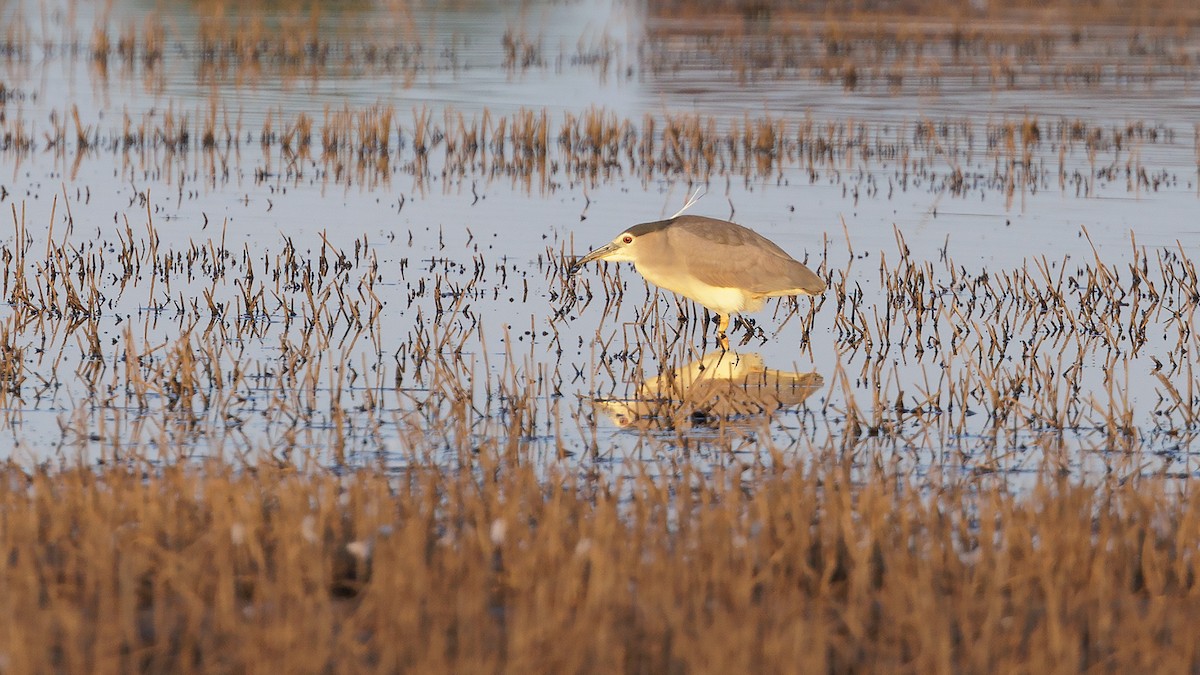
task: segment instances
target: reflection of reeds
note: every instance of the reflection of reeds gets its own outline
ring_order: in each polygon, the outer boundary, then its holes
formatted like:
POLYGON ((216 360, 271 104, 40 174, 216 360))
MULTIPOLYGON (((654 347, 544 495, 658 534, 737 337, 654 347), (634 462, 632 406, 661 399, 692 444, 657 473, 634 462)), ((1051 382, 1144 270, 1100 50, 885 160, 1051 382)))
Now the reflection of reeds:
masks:
POLYGON ((510 70, 518 69, 522 70, 543 65, 542 52, 540 40, 529 36, 522 30, 516 30, 509 28, 502 37, 503 61, 503 66, 510 70))
POLYGON ((294 123, 287 127, 281 137, 280 142, 285 152, 290 152, 295 147, 298 153, 302 156, 306 153, 311 143, 313 132, 312 118, 302 112, 297 117, 294 123))
POLYGON ((25 350, 20 337, 23 328, 17 324, 19 317, 15 314, 0 323, 0 407, 11 409, 17 407, 16 401, 21 399, 23 386, 27 376, 25 364, 25 350))
POLYGON ((1036 6, 990 5, 982 10, 943 6, 929 2, 908 3, 902 10, 894 5, 846 6, 801 2, 734 3, 720 2, 679 3, 667 0, 649 3, 648 37, 640 48, 640 66, 651 73, 671 73, 696 68, 727 73, 741 82, 769 78, 791 81, 811 78, 852 91, 903 92, 939 91, 946 82, 985 84, 995 89, 1125 88, 1131 72, 1148 79, 1185 77, 1200 11, 1184 2, 1108 3, 1090 9, 1086 17, 1060 0, 1036 6), (1113 68, 1111 52, 1124 49, 1121 61, 1113 68))
POLYGON ((153 67, 162 61, 166 44, 166 29, 157 15, 153 12, 146 15, 143 23, 142 40, 142 59, 144 66, 153 67))
MULTIPOLYGON (((625 119, 596 106, 553 122, 545 110, 522 109, 510 115, 468 116, 447 108, 438 119, 428 107, 414 109, 411 124, 398 124, 392 106, 374 105, 361 108, 327 108, 318 129, 307 113, 266 112, 258 138, 267 162, 276 150, 290 163, 317 142, 338 183, 362 178, 371 182, 390 180, 393 163, 422 182, 435 169, 463 178, 491 178, 504 174, 541 187, 557 175, 596 183, 627 175, 706 182, 719 174, 776 179, 786 170, 803 171, 812 181, 834 178, 849 191, 872 190, 875 179, 886 177, 893 189, 908 190, 915 181, 958 197, 999 189, 1008 199, 1056 181, 1061 190, 1091 195, 1100 179, 1111 183, 1121 169, 1131 192, 1160 189, 1170 170, 1147 166, 1145 149, 1176 144, 1176 130, 1138 120, 1120 125, 1091 124, 1082 120, 996 119, 981 123, 968 119, 919 120, 908 125, 875 125, 853 120, 791 119, 770 114, 726 121, 698 113, 643 115, 640 120, 625 119), (991 166, 978 160, 979 154, 991 158, 991 166)), ((119 129, 84 120, 76 108, 71 111, 78 162, 103 155, 83 151, 99 148, 142 155, 149 150, 223 152, 241 144, 240 124, 215 98, 191 113, 169 104, 163 112, 144 115, 138 124, 126 114, 119 129), (191 119, 199 120, 197 134, 191 132, 191 119)), ((28 152, 39 147, 31 125, 18 116, 0 118, 0 152, 28 152)), ((65 120, 55 112, 52 133, 45 133, 45 148, 63 152, 68 138, 65 120)), ((170 155, 150 154, 141 161, 170 161, 170 155)))
POLYGON ((107 27, 102 20, 94 29, 90 47, 92 60, 100 72, 102 77, 106 76, 110 49, 110 41, 107 27))

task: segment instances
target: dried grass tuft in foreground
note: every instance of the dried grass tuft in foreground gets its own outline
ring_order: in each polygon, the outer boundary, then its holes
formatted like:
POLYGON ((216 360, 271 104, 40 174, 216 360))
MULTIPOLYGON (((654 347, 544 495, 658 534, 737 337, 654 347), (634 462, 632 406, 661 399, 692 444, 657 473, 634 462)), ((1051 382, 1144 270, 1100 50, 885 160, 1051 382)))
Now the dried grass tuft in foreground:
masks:
POLYGON ((0 487, 4 573, 0 597, 0 661, 7 672, 584 672, 837 672, 886 669, 913 672, 1058 672, 1097 668, 1111 671, 1182 672, 1199 668, 1200 592, 1197 582, 1200 505, 1155 478, 1083 488, 1047 474, 1021 497, 982 477, 945 487, 917 486, 908 478, 855 469, 831 455, 806 467, 721 469, 703 476, 688 462, 670 469, 673 475, 603 483, 560 469, 501 459, 485 447, 467 469, 420 467, 390 476, 364 469, 347 475, 224 465, 38 470, 6 469, 0 487))

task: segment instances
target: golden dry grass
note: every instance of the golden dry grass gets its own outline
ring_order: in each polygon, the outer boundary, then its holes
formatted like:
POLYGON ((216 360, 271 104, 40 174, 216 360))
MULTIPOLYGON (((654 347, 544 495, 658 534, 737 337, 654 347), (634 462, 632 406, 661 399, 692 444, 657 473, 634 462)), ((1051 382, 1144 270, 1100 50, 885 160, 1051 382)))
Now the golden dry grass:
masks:
POLYGON ((8 672, 842 672, 872 670, 939 672, 1193 671, 1199 666, 1200 588, 1197 581, 1200 505, 1173 492, 1179 485, 1152 479, 1080 487, 1046 472, 1025 498, 986 478, 948 480, 933 488, 881 470, 854 469, 834 451, 820 455, 808 466, 731 466, 703 475, 687 461, 664 467, 666 476, 596 480, 566 467, 535 467, 485 446, 463 467, 413 466, 393 476, 366 469, 344 475, 218 463, 162 467, 140 464, 27 471, 9 466, 0 489, 0 541, 6 553, 0 605, 0 661, 8 672))

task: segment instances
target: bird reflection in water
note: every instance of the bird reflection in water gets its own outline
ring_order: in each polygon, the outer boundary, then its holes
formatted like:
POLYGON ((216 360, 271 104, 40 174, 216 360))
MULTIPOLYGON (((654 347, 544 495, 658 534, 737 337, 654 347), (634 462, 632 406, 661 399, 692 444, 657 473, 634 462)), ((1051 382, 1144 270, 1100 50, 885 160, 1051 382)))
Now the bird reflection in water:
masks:
POLYGON ((714 426, 730 423, 750 423, 781 410, 798 406, 824 385, 823 377, 816 372, 798 373, 766 368, 761 354, 716 350, 681 367, 667 369, 657 376, 641 383, 631 399, 597 399, 593 404, 621 427, 660 430, 714 426))

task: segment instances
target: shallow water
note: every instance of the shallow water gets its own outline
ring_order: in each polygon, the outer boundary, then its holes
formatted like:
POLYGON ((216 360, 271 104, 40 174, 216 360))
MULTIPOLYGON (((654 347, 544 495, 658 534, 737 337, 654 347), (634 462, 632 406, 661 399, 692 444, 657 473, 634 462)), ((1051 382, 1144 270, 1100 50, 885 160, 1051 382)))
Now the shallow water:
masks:
POLYGON ((95 26, 144 31, 141 5, 117 2, 104 18, 90 5, 0 5, 9 33, 1 62, 3 203, 14 216, 5 249, 5 439, 18 460, 273 453, 333 463, 463 461, 463 449, 494 443, 537 459, 636 472, 634 459, 671 457, 682 450, 703 462, 769 462, 832 446, 928 472, 993 472, 1016 478, 1048 462, 1082 477, 1110 472, 1193 475, 1198 458, 1188 449, 1200 404, 1191 370, 1194 236, 1200 224, 1194 34, 1169 33, 1139 50, 1126 30, 1097 28, 1021 60, 1020 48, 958 57, 934 43, 917 60, 883 51, 852 82, 830 67, 817 23, 787 43, 754 23, 726 25, 714 39, 709 22, 659 19, 617 2, 535 3, 518 10, 481 2, 323 10, 316 47, 287 45, 286 31, 311 38, 308 15, 272 14, 236 48, 228 32, 205 43, 206 20, 190 6, 160 7, 152 17, 166 28, 159 60, 124 59, 113 45, 103 69, 93 55, 95 26), (689 212, 733 219, 755 228, 826 276, 834 288, 820 300, 772 303, 736 334, 737 352, 770 370, 820 375, 822 387, 768 415, 739 408, 703 418, 688 398, 649 418, 609 417, 598 401, 646 400, 642 383, 710 354, 716 345, 702 309, 646 286, 629 266, 595 265, 568 279, 564 263, 634 223, 670 216, 698 186, 707 193, 689 212), (266 119, 279 134, 303 112, 312 117, 314 140, 306 152, 261 140, 266 119), (610 148, 560 142, 564 128, 586 131, 589 114, 619 131, 610 148), (366 118, 391 108, 381 150, 361 142, 366 118), (484 130, 480 153, 457 155, 439 135, 463 144, 460 126, 484 130), (546 145, 522 145, 514 128, 544 117, 546 145), (32 287, 58 291, 23 304, 13 298, 13 282, 21 273, 32 287), (905 294, 880 267, 928 282, 905 294), (912 333, 918 304, 940 319, 912 333), (167 139, 186 117, 188 137, 173 146, 167 139), (334 128, 350 139, 335 149, 323 144, 334 128), (124 118, 150 131, 132 141, 124 118), (89 143, 76 139, 75 109, 89 143), (688 137, 688 120, 710 138, 688 137), (510 135, 497 147, 500 119, 510 135))

